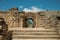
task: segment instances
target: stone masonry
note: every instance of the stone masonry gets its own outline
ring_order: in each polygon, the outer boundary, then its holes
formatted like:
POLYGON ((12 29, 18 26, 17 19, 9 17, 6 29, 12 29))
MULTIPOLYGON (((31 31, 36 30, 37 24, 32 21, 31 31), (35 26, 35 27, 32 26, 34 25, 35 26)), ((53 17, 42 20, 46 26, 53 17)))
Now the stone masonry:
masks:
POLYGON ((4 18, 4 19, 8 25, 8 27, 20 27, 23 28, 23 27, 27 28, 25 27, 29 28, 26 22, 27 22, 27 19, 32 18, 34 23, 33 22, 33 27, 36 28, 40 28, 41 27, 46 28, 50 28, 59 27, 60 29, 59 25, 60 27, 60 11, 54 11, 56 10, 52 11, 54 10, 50 11, 43 11, 35 13, 29 12, 28 13, 21 11, 23 12, 19 12, 18 9, 19 8, 12 8, 7 11, 0 11, 0 17, 3 18, 4 18))
POLYGON ((60 40, 60 11, 58 10, 50 10, 52 11, 48 10, 35 13, 31 12, 25 12, 21 11, 21 12, 17 9, 19 8, 12 8, 7 11, 0 11, 0 18, 3 18, 7 25, 8 25, 7 28, 4 26, 5 27, 3 34, 2 32, 3 36, 2 39, 5 40, 60 40), (8 32, 4 31, 7 30, 8 32), (7 34, 5 34, 6 32, 7 34), (6 37, 4 36, 6 35, 6 37))

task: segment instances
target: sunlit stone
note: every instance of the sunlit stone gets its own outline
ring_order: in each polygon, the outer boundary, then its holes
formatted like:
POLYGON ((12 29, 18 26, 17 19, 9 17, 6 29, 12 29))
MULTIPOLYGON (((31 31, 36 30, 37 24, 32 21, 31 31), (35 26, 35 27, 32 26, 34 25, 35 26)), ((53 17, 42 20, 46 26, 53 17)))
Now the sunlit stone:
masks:
POLYGON ((0 30, 2 27, 3 26, 0 26, 0 30))

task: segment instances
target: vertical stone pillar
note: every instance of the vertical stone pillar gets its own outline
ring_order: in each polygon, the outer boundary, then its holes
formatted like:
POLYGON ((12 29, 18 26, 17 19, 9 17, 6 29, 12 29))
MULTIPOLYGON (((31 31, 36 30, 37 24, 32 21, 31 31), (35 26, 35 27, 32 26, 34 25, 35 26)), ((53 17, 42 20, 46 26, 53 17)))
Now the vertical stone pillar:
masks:
POLYGON ((20 18, 19 27, 22 28, 23 26, 23 18, 20 18))
POLYGON ((35 24, 36 22, 35 28, 38 28, 39 26, 39 19, 37 14, 35 15, 36 17, 35 22, 36 20, 35 24))
POLYGON ((26 28, 27 27, 26 20, 26 16, 24 16, 23 19, 23 28, 26 28))

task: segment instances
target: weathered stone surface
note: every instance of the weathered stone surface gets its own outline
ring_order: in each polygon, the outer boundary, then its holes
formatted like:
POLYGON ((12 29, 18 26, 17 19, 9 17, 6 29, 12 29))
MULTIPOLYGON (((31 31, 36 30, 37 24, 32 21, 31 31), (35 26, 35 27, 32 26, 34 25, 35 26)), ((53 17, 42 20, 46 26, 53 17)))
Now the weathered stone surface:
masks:
MULTIPOLYGON (((0 27, 1 28, 1 26, 3 26, 3 32, 1 30, 0 33, 1 35, 2 35, 2 38, 3 40, 11 40, 11 36, 13 35, 11 34, 12 32, 10 32, 10 30, 12 31, 12 28, 13 30, 18 30, 21 31, 21 30, 24 31, 24 30, 31 30, 31 29, 34 30, 34 27, 35 29, 39 28, 38 30, 40 30, 41 31, 40 28, 44 28, 44 29, 56 29, 54 31, 56 31, 57 35, 60 35, 60 31, 59 30, 60 30, 60 11, 59 10, 58 11, 55 11, 53 10, 53 11, 49 11, 49 10, 48 11, 41 11, 41 12, 33 13, 33 12, 28 12, 27 14, 26 12, 19 12, 18 8, 11 8, 11 9, 9 9, 8 11, 0 11, 0 18, 3 18, 4 20, 2 22, 0 22, 1 25, 0 27), (33 23, 33 26, 27 24, 27 21, 28 19, 32 19, 34 23, 33 23), (22 30, 23 28, 24 30, 22 30), (1 34, 1 32, 3 33, 1 34), (28 29, 28 28, 30 28, 28 29), (31 27, 30 26, 31 26, 31 27), (11 29, 10 28, 11 28, 11 29), (18 29, 19 28, 19 29, 18 29), (24 28, 25 28, 25 29, 24 28), (27 28, 27 29, 26 28, 27 28), (10 29, 10 30, 9 30, 10 29)), ((35 30, 36 32, 35 33, 34 32, 33 33, 31 33, 32 31, 30 32, 31 34, 38 34, 42 32, 36 33, 37 31, 35 30)), ((56 37, 56 38, 58 37, 59 38, 60 36, 56 36, 55 33, 51 32, 53 34, 55 35, 53 37, 56 37)), ((51 34, 46 31, 45 33, 42 34, 51 34)), ((28 36, 27 37, 30 37, 30 34, 29 35, 27 34, 28 36)), ((36 37, 36 35, 34 35, 33 37, 36 37)), ((18 40, 18 39, 13 39, 13 40, 18 40)), ((47 35, 47 37, 49 37, 49 35, 47 35)), ((46 39, 46 40, 50 40, 50 39, 46 39)), ((22 35, 22 38, 24 35, 22 35)), ((51 40, 54 40, 54 39, 51 39, 51 40)), ((41 36, 38 36, 41 37, 41 36)), ((45 36, 46 37, 46 35, 45 36)), ((1 21, 1 20, 0 21, 1 21)), ((31 21, 30 21, 31 22, 31 21)), ((42 30, 43 31, 43 30, 42 30)), ((51 30, 50 30, 51 31, 51 30)), ((24 32, 23 32, 24 33, 24 32)), ((13 34, 14 35, 14 34, 13 34)), ((26 35, 25 35, 26 36, 26 35)), ((44 36, 43 36, 44 37, 44 36)), ((51 36, 52 37, 52 36, 51 36)), ((39 39, 40 40, 40 39, 39 39)), ((44 40, 44 39, 43 39, 44 40)))
POLYGON ((35 13, 29 12, 28 13, 24 12, 20 12, 19 13, 18 8, 12 8, 10 9, 14 11, 5 11, 7 12, 4 11, 0 12, 0 17, 4 18, 9 28, 10 27, 19 27, 24 28, 22 27, 27 27, 27 25, 26 21, 28 18, 32 18, 33 19, 35 23, 34 27, 37 28, 41 27, 46 28, 53 28, 58 26, 60 29, 59 25, 60 27, 60 19, 59 21, 60 17, 60 11, 44 11, 35 13), (18 10, 16 11, 13 10, 18 10), (58 19, 58 17, 59 17, 59 18, 58 19))

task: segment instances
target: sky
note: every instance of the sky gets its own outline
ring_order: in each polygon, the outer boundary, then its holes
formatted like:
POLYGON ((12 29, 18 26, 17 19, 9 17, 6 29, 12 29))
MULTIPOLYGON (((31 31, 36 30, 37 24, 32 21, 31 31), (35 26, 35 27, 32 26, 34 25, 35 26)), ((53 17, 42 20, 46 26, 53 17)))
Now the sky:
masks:
POLYGON ((60 0, 0 0, 0 10, 7 10, 11 8, 16 7, 20 10, 27 11, 27 10, 30 11, 35 11, 39 10, 37 11, 44 10, 60 10, 60 0))

